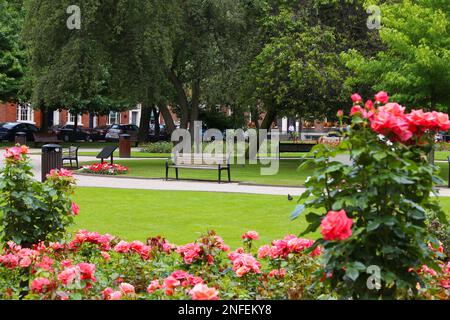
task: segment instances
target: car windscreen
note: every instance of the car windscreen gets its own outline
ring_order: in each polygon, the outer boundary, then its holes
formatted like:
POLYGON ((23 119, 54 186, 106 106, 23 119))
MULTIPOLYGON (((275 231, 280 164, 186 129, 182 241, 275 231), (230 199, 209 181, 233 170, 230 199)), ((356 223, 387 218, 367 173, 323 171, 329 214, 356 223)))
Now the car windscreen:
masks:
POLYGON ((1 128, 10 129, 14 128, 16 125, 16 123, 11 123, 7 122, 5 123, 0 123, 0 126, 1 128))

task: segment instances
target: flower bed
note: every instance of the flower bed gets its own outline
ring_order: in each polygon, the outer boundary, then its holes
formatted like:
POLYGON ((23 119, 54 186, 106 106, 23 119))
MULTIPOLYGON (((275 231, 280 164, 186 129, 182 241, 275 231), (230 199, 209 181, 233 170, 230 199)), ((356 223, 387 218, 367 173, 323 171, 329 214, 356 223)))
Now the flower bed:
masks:
POLYGON ((111 164, 104 162, 105 163, 100 163, 84 166, 78 171, 81 173, 85 173, 101 175, 119 175, 128 173, 129 169, 127 167, 117 164, 111 164))
POLYGON ((320 249, 309 251, 315 241, 290 235, 280 240, 273 241, 272 245, 252 250, 252 242, 260 237, 253 231, 243 235, 244 246, 232 252, 220 237, 211 231, 196 242, 177 247, 161 237, 149 238, 145 243, 138 241, 126 242, 110 235, 80 230, 70 242, 60 242, 40 243, 28 249, 9 241, 0 258, 0 299, 17 299, 24 288, 19 286, 24 278, 28 284, 26 299, 103 299, 107 300, 130 299, 192 299, 196 300, 312 298, 327 292, 320 284, 308 289, 304 285, 312 283, 313 274, 319 267, 320 249))
MULTIPOLYGON (((260 237, 254 230, 243 235, 243 247, 231 251, 220 236, 211 231, 194 243, 177 246, 160 237, 150 238, 144 243, 139 241, 126 242, 110 235, 81 230, 68 242, 39 243, 31 248, 23 248, 9 241, 0 258, 0 299, 17 299, 24 290, 28 292, 25 299, 54 299, 58 300, 81 299, 109 300, 172 299, 212 300, 223 299, 293 299, 340 298, 324 285, 324 280, 334 276, 322 272, 322 247, 316 246, 313 240, 299 238, 289 235, 257 249, 252 249, 253 242, 260 237), (24 278, 29 287, 20 288, 24 278)), ((450 264, 441 263, 438 270, 423 266, 416 271, 428 285, 420 290, 423 298, 448 298, 450 286, 450 264)), ((331 239, 339 240, 347 237, 351 223, 343 226, 344 232, 330 226, 333 220, 323 224, 322 233, 331 239)), ((335 215, 345 213, 332 213, 329 220, 338 219, 335 215)))

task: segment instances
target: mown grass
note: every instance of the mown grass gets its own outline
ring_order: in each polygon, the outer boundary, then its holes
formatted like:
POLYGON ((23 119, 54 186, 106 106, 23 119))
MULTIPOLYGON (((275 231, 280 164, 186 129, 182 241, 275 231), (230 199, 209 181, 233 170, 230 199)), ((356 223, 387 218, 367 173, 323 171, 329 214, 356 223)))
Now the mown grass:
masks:
MULTIPOLYGON (((143 240, 150 236, 162 235, 177 244, 183 244, 194 240, 209 230, 216 230, 232 248, 242 245, 240 237, 245 231, 254 230, 259 232, 261 239, 257 241, 258 245, 266 244, 273 240, 292 233, 298 235, 306 229, 307 223, 304 216, 294 221, 290 221, 290 214, 296 206, 296 200, 288 201, 287 196, 254 195, 244 194, 171 191, 127 190, 98 188, 77 188, 75 198, 81 209, 75 225, 72 230, 84 229, 112 234, 128 240, 138 239, 143 240)), ((450 198, 439 198, 445 212, 450 213, 450 198)), ((306 236, 313 239, 320 234, 316 233, 306 236)))

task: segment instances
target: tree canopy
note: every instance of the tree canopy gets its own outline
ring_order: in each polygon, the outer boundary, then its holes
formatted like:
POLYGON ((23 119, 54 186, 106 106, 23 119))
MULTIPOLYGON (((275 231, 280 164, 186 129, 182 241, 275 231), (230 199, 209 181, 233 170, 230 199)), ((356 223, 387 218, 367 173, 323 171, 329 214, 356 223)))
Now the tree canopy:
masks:
POLYGON ((373 91, 385 90, 392 94, 393 99, 408 106, 450 111, 450 44, 450 5, 449 1, 433 0, 422 0, 414 1, 407 0, 400 2, 386 3, 381 6, 382 18, 381 39, 386 49, 380 52, 374 57, 366 57, 356 49, 344 55, 347 65, 356 75, 347 79, 347 84, 356 89, 363 84, 369 85, 373 91))

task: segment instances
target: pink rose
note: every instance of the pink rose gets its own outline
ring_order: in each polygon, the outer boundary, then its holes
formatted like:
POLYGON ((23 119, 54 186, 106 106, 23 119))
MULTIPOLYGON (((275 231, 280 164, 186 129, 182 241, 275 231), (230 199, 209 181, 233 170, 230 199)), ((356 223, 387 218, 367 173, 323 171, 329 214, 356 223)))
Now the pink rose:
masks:
POLYGON ((338 109, 337 116, 339 118, 343 118, 344 116, 344 112, 341 108, 339 111, 338 109))
POLYGON ((353 220, 347 217, 346 213, 343 209, 339 211, 330 211, 322 221, 321 224, 321 233, 324 239, 328 241, 340 240, 344 240, 348 238, 352 235, 352 230, 353 220))
POLYGON ((121 283, 119 287, 122 294, 127 295, 131 295, 135 294, 135 289, 133 285, 126 283, 121 283))
POLYGON ((267 245, 263 245, 265 246, 260 247, 258 251, 258 255, 257 255, 260 259, 268 256, 269 255, 271 250, 269 246, 267 245))
POLYGON ((389 102, 389 97, 387 93, 383 91, 381 91, 375 95, 375 101, 376 101, 382 104, 387 104, 385 103, 389 102))
POLYGON ((354 93, 351 97, 352 101, 355 103, 357 103, 362 102, 362 98, 358 93, 354 93))
POLYGON ((132 246, 128 243, 124 241, 120 241, 114 248, 114 252, 115 251, 119 253, 128 253, 130 251, 131 247, 132 246))
POLYGON ((42 278, 37 278, 33 280, 31 286, 31 290, 36 293, 45 293, 51 283, 49 279, 40 277, 42 278))
POLYGON ((152 293, 157 290, 162 288, 162 287, 159 282, 158 280, 153 280, 148 287, 147 290, 148 293, 152 293))
POLYGON ((214 288, 210 288, 206 285, 202 284, 197 284, 193 289, 189 291, 189 293, 192 297, 193 300, 218 300, 219 298, 218 291, 214 288))
POLYGON ((248 232, 242 235, 242 239, 247 240, 259 240, 259 236, 257 232, 255 231, 248 231, 248 232))
POLYGON ((104 261, 109 261, 110 259, 110 254, 104 251, 101 252, 102 257, 106 260, 104 261))
POLYGON ((72 208, 72 212, 76 217, 79 213, 79 206, 74 202, 73 201, 71 206, 72 208))

